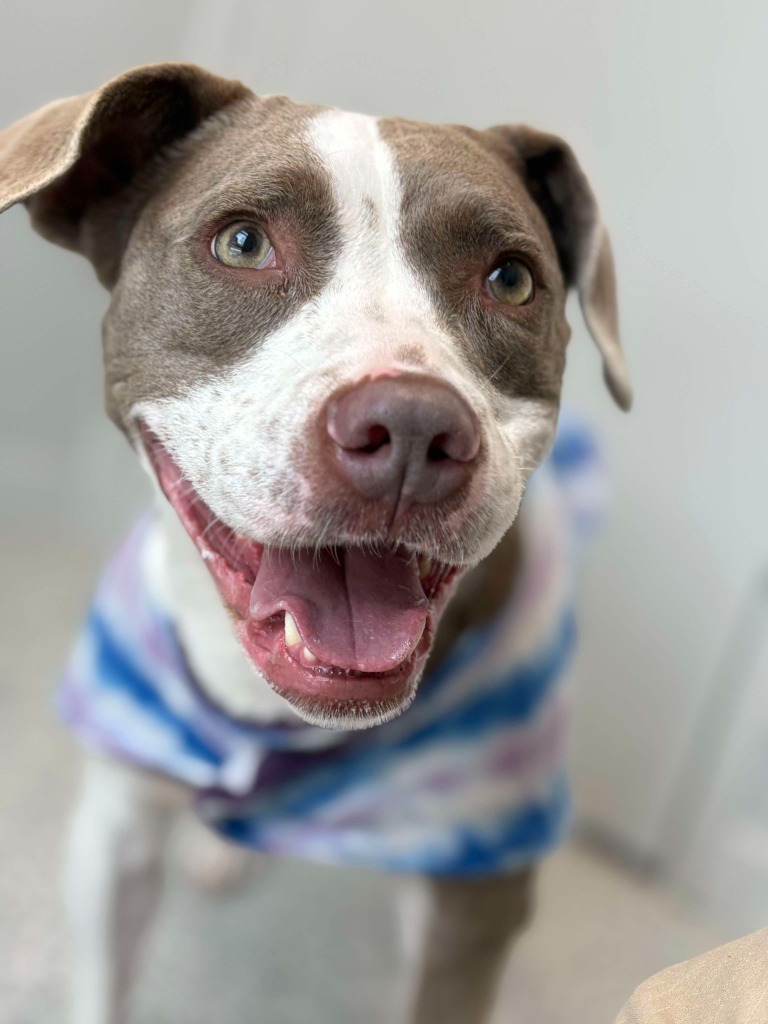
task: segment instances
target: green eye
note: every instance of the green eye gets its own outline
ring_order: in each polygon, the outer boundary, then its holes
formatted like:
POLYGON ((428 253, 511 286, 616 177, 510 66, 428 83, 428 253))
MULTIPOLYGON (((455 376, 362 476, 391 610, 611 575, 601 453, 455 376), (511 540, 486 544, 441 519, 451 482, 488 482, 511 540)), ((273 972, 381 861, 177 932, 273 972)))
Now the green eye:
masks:
POLYGON ((524 305, 532 300, 534 293, 534 280, 531 272, 525 263, 516 259, 510 259, 505 261, 493 270, 487 279, 488 288, 493 298, 502 303, 513 306, 524 305))
POLYGON ((264 269, 274 254, 272 245, 267 235, 257 225, 246 222, 238 222, 228 226, 217 233, 212 242, 211 249, 216 259, 227 266, 250 269, 264 269))

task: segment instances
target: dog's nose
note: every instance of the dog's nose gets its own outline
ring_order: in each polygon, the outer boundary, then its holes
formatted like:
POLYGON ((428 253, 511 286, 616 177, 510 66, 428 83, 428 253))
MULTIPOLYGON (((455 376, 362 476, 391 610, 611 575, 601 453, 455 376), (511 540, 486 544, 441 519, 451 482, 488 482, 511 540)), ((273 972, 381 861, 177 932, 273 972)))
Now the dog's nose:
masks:
POLYGON ((414 503, 436 503, 453 494, 468 478, 474 467, 480 447, 480 432, 476 416, 460 396, 448 386, 430 377, 406 374, 365 380, 329 402, 326 412, 326 425, 334 460, 343 477, 362 495, 371 499, 388 499, 397 507, 414 503))

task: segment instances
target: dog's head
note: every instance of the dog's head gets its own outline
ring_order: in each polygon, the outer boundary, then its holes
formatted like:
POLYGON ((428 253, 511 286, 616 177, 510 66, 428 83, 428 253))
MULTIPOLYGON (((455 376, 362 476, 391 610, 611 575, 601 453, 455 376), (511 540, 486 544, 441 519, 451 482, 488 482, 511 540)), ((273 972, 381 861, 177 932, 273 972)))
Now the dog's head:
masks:
POLYGON ((88 96, 55 102, 0 135, 0 209, 23 200, 42 235, 88 256, 113 294, 104 325, 107 406, 176 511, 212 574, 246 652, 264 678, 308 720, 325 725, 366 726, 392 718, 412 700, 442 610, 462 570, 487 556, 515 519, 527 478, 546 453, 555 429, 568 334, 564 311, 567 288, 577 287, 587 324, 602 353, 606 380, 619 405, 629 407, 630 391, 619 342, 612 256, 591 190, 569 147, 557 138, 518 125, 482 131, 361 116, 262 96, 190 65, 168 64, 135 69, 88 96))

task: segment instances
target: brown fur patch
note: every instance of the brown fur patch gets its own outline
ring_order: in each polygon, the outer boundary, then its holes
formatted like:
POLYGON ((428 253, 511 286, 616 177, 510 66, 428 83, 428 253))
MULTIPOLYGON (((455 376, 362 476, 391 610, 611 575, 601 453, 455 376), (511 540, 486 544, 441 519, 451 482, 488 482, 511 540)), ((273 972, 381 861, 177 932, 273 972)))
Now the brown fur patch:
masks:
POLYGON ((427 361, 425 353, 418 345, 410 344, 404 344, 399 347, 395 354, 396 359, 416 367, 422 367, 426 365, 427 361))
POLYGON ((263 338, 281 326, 325 286, 333 272, 337 247, 337 214, 326 174, 303 136, 315 108, 301 107, 282 97, 254 98, 208 122, 167 157, 152 194, 136 221, 104 324, 109 413, 120 424, 136 401, 174 394, 248 356, 263 338), (281 269, 258 275, 218 265, 209 254, 210 240, 217 229, 237 219, 250 219, 263 227, 275 247, 281 269))
POLYGON ((377 209, 373 199, 369 196, 363 196, 361 216, 365 225, 369 228, 375 229, 379 222, 379 217, 377 209))
POLYGON ((400 237, 411 266, 429 290, 449 330, 457 338, 475 374, 507 394, 558 401, 568 332, 564 317, 565 289, 556 251, 548 226, 513 161, 505 161, 483 133, 456 126, 434 126, 387 118, 381 122, 381 134, 394 151, 403 192, 400 237), (502 258, 517 255, 531 267, 537 282, 536 298, 529 305, 513 308, 496 306, 482 297, 483 281, 502 258))

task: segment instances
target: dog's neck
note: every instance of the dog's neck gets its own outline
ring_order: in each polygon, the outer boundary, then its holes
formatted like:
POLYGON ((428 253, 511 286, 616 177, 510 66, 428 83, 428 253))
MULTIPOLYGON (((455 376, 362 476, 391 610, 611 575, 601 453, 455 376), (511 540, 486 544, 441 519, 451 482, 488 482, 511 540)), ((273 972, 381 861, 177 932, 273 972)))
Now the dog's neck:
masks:
MULTIPOLYGON (((173 621, 192 672, 206 694, 231 715, 269 721, 298 719, 285 701, 255 676, 254 670, 236 639, 228 615, 206 566, 174 512, 165 501, 160 501, 158 515, 146 554, 146 568, 154 599, 173 621)), ((522 551, 520 528, 515 524, 489 557, 466 574, 443 616, 426 671, 443 662, 465 631, 491 621, 508 600, 520 571, 522 551)))

